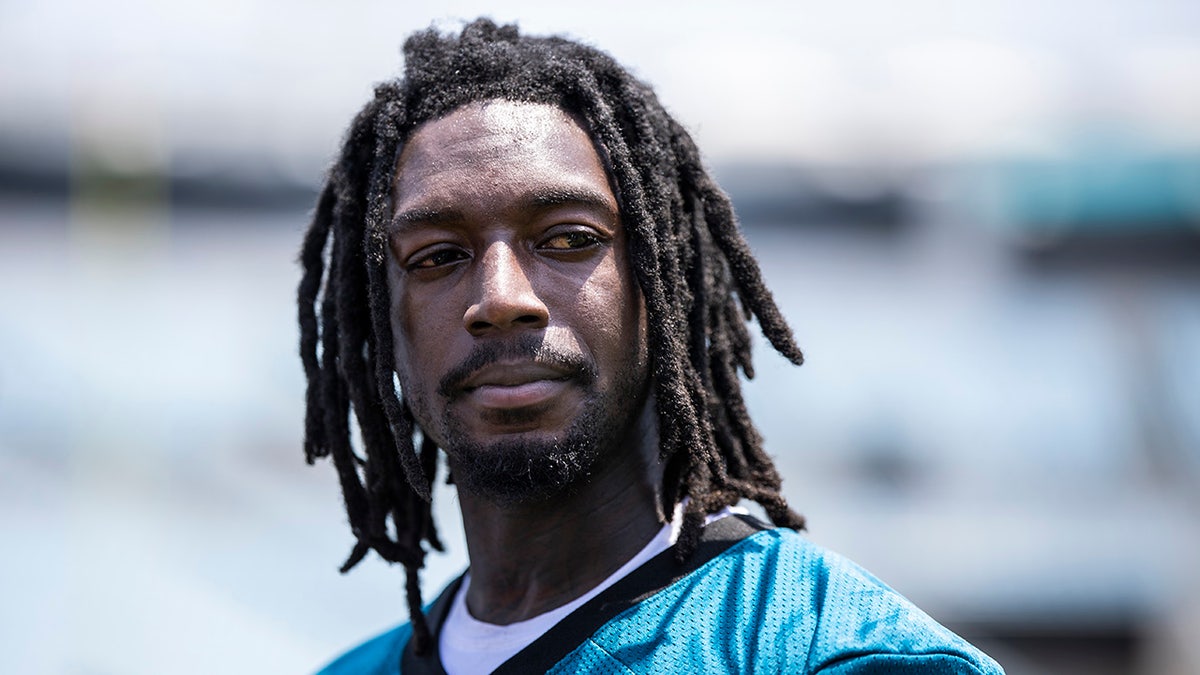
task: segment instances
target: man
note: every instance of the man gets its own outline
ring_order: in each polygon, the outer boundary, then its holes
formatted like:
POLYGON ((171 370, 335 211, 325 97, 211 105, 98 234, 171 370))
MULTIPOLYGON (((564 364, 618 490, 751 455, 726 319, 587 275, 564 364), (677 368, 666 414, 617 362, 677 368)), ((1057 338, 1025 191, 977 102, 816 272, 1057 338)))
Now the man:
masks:
POLYGON ((328 673, 638 672, 1000 672, 997 665, 855 565, 798 537, 803 522, 780 494, 780 480, 742 403, 738 370, 752 376, 746 322, 754 316, 775 348, 798 365, 803 360, 738 230, 729 202, 706 173, 689 135, 667 115, 651 91, 601 52, 559 38, 531 38, 481 19, 453 37, 426 30, 407 40, 404 79, 382 85, 353 123, 322 194, 301 255, 305 271, 300 290, 301 351, 308 379, 307 458, 332 456, 357 544, 343 572, 371 551, 406 568, 410 623, 367 642, 329 665, 328 673), (441 549, 430 515, 430 494, 440 448, 458 489, 471 568, 423 612, 417 576, 428 546, 441 549), (761 503, 774 528, 732 512, 743 498, 761 503), (348 418, 352 410, 361 431, 362 455, 352 448, 348 418))

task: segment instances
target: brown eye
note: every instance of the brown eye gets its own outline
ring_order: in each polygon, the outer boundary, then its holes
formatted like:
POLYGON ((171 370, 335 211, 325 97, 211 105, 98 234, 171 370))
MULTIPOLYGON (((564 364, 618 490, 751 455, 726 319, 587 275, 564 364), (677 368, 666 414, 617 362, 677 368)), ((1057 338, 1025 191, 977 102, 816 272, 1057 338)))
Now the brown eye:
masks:
POLYGON ((558 250, 571 250, 585 248, 598 243, 599 239, 595 236, 586 232, 577 231, 573 231, 556 235, 547 240, 542 246, 544 248, 558 250))
POLYGON ((409 269, 430 269, 453 263, 467 258, 466 254, 462 251, 457 249, 446 249, 444 248, 435 250, 429 253, 415 257, 410 264, 409 269))

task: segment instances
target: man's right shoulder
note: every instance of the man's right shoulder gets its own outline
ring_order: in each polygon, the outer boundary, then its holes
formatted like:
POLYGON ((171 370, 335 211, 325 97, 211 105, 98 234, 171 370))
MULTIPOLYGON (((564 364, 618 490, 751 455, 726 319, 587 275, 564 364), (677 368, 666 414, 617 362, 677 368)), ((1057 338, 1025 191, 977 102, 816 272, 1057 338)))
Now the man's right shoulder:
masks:
POLYGON ((370 639, 346 652, 319 671, 316 675, 399 675, 400 656, 411 635, 411 624, 406 623, 398 627, 370 639))

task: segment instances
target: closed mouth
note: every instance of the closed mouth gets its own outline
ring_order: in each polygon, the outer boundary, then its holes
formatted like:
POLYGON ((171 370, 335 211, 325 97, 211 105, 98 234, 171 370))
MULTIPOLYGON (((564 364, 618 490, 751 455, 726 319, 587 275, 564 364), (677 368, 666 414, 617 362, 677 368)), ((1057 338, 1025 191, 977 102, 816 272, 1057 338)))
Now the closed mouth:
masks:
POLYGON ((573 376, 560 370, 534 364, 517 365, 499 365, 486 367, 468 379, 461 389, 464 397, 482 408, 497 409, 516 409, 547 403, 561 395, 573 376))
POLYGON ((480 369, 467 378, 460 388, 464 391, 470 392, 483 387, 516 387, 540 381, 565 381, 571 379, 572 374, 564 372, 560 369, 536 363, 527 362, 516 364, 493 364, 480 369))

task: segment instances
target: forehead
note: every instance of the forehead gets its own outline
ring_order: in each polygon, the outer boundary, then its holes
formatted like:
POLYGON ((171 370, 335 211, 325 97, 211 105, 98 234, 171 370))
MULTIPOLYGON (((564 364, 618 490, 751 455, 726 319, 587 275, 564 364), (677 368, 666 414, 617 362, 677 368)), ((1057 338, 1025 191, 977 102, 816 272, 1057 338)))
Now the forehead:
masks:
POLYGON ((589 135, 571 115, 553 105, 496 100, 469 104, 418 127, 405 144, 397 161, 394 191, 398 210, 415 206, 414 202, 458 200, 468 197, 490 197, 535 191, 557 190, 567 194, 582 192, 596 193, 616 211, 617 203, 610 187, 608 175, 589 135))

